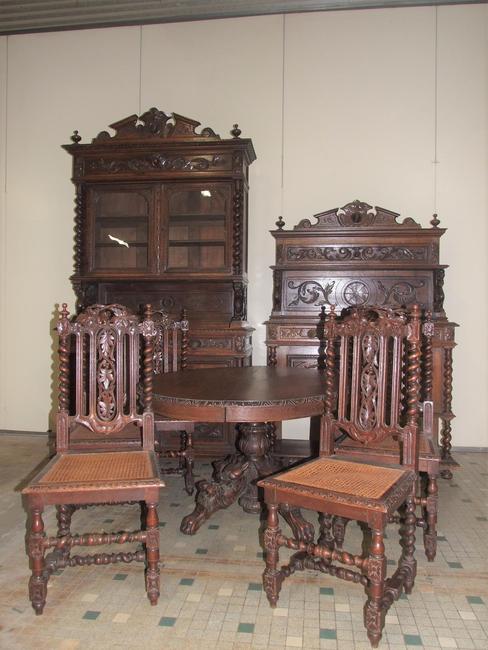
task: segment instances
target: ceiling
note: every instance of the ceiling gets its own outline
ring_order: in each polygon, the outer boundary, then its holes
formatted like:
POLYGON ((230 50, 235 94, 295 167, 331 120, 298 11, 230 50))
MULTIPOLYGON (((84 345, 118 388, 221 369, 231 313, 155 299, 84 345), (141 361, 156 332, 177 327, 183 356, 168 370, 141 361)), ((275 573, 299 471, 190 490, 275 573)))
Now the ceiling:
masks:
POLYGON ((0 0, 0 35, 59 30, 171 22, 270 14, 329 10, 410 6, 419 5, 443 5, 487 2, 488 0, 235 0, 0 0))

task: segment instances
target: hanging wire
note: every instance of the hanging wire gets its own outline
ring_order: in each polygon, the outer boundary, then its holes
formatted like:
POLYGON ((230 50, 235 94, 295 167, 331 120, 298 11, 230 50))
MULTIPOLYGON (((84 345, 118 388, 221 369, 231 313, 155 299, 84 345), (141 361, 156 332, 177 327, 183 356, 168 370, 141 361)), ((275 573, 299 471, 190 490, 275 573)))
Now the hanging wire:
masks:
POLYGON ((282 19, 282 95, 281 118, 281 200, 280 213, 282 219, 284 208, 284 168, 285 146, 285 49, 286 27, 286 15, 284 13, 282 19))
POLYGON ((434 148, 433 171, 433 213, 437 215, 437 170, 439 162, 438 159, 438 9, 436 5, 434 12, 434 148))
POLYGON ((143 27, 141 24, 140 28, 139 43, 139 99, 138 97, 139 108, 138 115, 141 115, 142 109, 141 103, 142 99, 142 33, 143 27))

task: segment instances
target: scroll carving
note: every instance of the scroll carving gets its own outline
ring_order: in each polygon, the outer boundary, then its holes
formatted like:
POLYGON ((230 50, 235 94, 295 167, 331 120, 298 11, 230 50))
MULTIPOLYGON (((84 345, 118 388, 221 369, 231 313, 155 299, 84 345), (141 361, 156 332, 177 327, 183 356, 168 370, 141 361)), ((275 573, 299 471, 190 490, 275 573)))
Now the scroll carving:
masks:
POLYGON ((425 287, 425 281, 421 280, 409 282, 405 281, 398 282, 394 284, 388 289, 384 286, 382 282, 378 280, 378 286, 384 297, 382 305, 390 304, 407 305, 418 301, 416 290, 425 287))
POLYGON ((227 163, 227 159, 223 156, 219 155, 215 155, 211 157, 199 157, 187 158, 183 156, 172 156, 159 153, 127 159, 116 159, 98 158, 86 161, 86 172, 120 173, 129 172, 143 173, 154 170, 175 171, 205 171, 211 168, 221 168, 227 163))
MULTIPOLYGON (((427 260, 428 256, 428 249, 422 246, 417 247, 391 246, 313 246, 307 247, 291 246, 287 248, 287 261, 329 261, 333 262, 342 261, 358 261, 362 262, 366 261, 405 260, 413 260, 420 261, 427 260)), ((282 261, 278 258, 278 262, 282 261)))
POLYGON ((291 280, 288 283, 288 287, 297 291, 296 296, 288 304, 288 306, 295 306, 302 302, 306 304, 313 304, 317 306, 329 304, 329 297, 333 289, 335 282, 333 281, 328 283, 323 286, 319 283, 311 280, 300 283, 296 283, 291 280))

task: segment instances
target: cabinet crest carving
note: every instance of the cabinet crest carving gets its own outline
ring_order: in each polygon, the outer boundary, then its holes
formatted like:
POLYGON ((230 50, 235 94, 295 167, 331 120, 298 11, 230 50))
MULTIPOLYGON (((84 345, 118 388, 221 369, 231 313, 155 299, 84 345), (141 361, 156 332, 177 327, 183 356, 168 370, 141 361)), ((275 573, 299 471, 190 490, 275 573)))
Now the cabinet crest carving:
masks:
POLYGON ((109 126, 116 131, 112 137, 107 131, 102 131, 97 137, 93 139, 93 143, 98 143, 110 141, 160 139, 183 139, 194 138, 216 140, 221 139, 213 130, 207 127, 203 129, 200 134, 196 133, 196 128, 202 123, 175 113, 167 114, 156 108, 151 108, 140 116, 132 115, 122 119, 109 126))
POLYGON ((422 227, 410 217, 405 218, 401 223, 396 220, 399 214, 377 206, 374 207, 364 202, 356 200, 340 208, 336 208, 313 216, 318 221, 313 225, 309 219, 301 220, 294 228, 294 230, 331 230, 341 228, 353 229, 360 228, 383 228, 387 227, 418 228, 422 227))

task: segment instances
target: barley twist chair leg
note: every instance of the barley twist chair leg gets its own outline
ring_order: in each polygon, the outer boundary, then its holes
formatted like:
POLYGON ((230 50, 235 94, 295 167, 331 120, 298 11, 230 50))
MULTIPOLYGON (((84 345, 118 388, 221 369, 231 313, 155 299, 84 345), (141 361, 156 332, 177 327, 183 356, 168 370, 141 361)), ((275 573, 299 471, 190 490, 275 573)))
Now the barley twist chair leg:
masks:
POLYGON ((72 517, 73 514, 76 509, 74 505, 65 504, 56 506, 56 515, 58 527, 57 534, 58 537, 63 537, 70 534, 70 529, 72 517))
POLYGON ((385 586, 386 572, 386 558, 384 552, 384 535, 383 530, 373 530, 367 569, 368 585, 367 589, 368 597, 364 610, 364 621, 368 637, 371 643, 372 647, 376 648, 381 638, 385 620, 385 608, 383 604, 383 598, 385 586))
POLYGON ((145 545, 146 549, 146 590, 151 605, 157 605, 160 592, 159 546, 159 522, 157 510, 157 504, 150 503, 146 503, 147 514, 146 517, 146 541, 145 545))
POLYGON ((279 559, 279 548, 277 539, 281 532, 279 528, 278 511, 278 504, 268 504, 267 527, 264 532, 264 540, 266 567, 263 574, 263 586, 269 602, 272 608, 276 607, 283 577, 278 567, 279 559))
POLYGON ((401 564, 405 576, 404 583, 404 589, 406 594, 410 594, 414 585, 417 565, 415 557, 415 539, 416 523, 415 504, 413 498, 409 498, 406 504, 406 510, 404 524, 401 531, 403 551, 402 553, 401 564))
POLYGON ((48 575, 46 571, 46 567, 44 555, 45 550, 44 543, 45 535, 41 508, 32 508, 30 515, 30 527, 27 540, 27 551, 30 559, 32 572, 29 582, 29 597, 36 615, 41 615, 43 611, 46 601, 48 575))
POLYGON ((425 553, 428 560, 430 562, 434 561, 436 555, 437 545, 437 533, 436 526, 437 522, 438 500, 438 492, 437 479, 434 475, 429 477, 427 492, 427 502, 425 510, 425 516, 426 526, 424 530, 424 543, 425 553))

